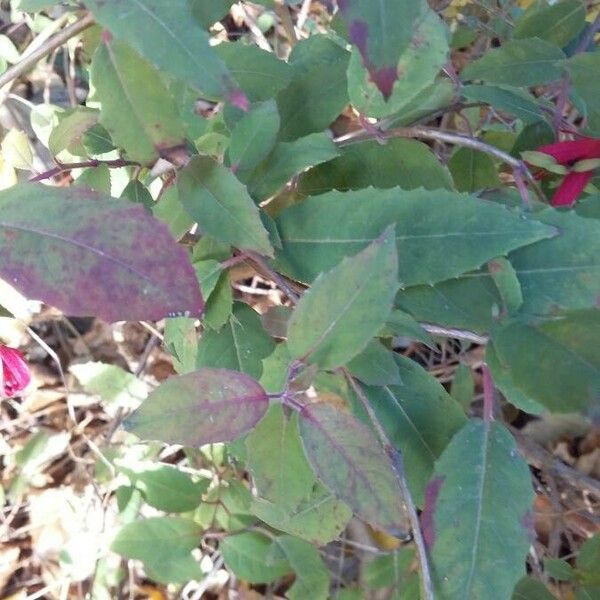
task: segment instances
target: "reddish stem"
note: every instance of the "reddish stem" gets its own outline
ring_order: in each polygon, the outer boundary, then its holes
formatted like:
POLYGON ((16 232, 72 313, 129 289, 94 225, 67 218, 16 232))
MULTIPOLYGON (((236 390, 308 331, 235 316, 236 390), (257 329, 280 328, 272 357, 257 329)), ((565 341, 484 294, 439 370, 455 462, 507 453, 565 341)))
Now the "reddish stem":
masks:
POLYGON ((90 167, 95 168, 103 165, 109 168, 119 168, 127 166, 140 166, 138 162, 121 159, 107 160, 89 159, 91 160, 72 163, 61 163, 57 161, 57 166, 49 170, 30 178, 29 181, 33 182, 37 182, 54 177, 64 172, 79 168, 86 168, 90 167))
POLYGON ((487 365, 482 365, 483 385, 483 417, 485 422, 489 423, 494 420, 494 404, 495 390, 492 376, 487 365))

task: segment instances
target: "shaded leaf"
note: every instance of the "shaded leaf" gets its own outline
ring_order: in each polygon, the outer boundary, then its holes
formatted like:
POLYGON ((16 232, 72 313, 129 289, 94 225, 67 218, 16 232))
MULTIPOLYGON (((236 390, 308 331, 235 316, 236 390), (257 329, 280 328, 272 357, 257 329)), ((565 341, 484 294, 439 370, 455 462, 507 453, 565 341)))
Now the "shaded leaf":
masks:
POLYGON ((464 192, 472 192, 491 187, 496 187, 500 185, 500 180, 494 163, 490 156, 481 152, 468 148, 459 148, 451 157, 448 165, 453 177, 457 190, 464 192))
POLYGON ((523 577, 517 584, 513 592, 512 600, 556 600, 554 596, 551 594, 543 583, 530 577, 523 577))
POLYGON ((191 217, 197 221, 201 231, 219 240, 243 249, 255 250, 265 255, 272 256, 273 250, 269 241, 268 234, 261 222, 258 209, 242 185, 228 169, 207 156, 195 156, 179 174, 177 184, 181 202, 191 217))
POLYGON ((74 109, 60 113, 60 119, 58 125, 53 128, 48 139, 48 147, 53 155, 57 155, 62 151, 66 149, 77 155, 85 155, 85 149, 82 144, 84 133, 97 124, 100 114, 98 110, 80 106, 74 109))
POLYGON ((475 386, 472 372, 470 367, 463 363, 460 363, 454 374, 451 386, 451 395, 466 411, 469 409, 474 397, 475 390, 475 386))
POLYGON ((417 505, 423 506, 425 488, 434 467, 434 462, 442 453, 454 435, 465 424, 465 416, 459 404, 448 394, 440 383, 415 362, 400 355, 396 355, 395 360, 398 367, 401 383, 383 387, 363 387, 371 405, 392 443, 402 452, 408 484, 417 505))
POLYGON ((433 482, 437 483, 438 491, 436 502, 425 509, 432 512, 432 521, 423 528, 430 550, 432 574, 439 596, 449 600, 471 598, 495 600, 509 597, 516 583, 525 573, 524 561, 530 544, 528 525, 534 495, 527 463, 519 456, 514 439, 501 424, 471 420, 454 438, 436 464, 433 482))
POLYGON ((390 385, 401 383, 399 371, 398 367, 394 359, 394 353, 386 348, 382 343, 377 340, 372 340, 362 352, 351 360, 348 364, 348 368, 351 374, 365 384, 377 386, 390 385))
POLYGON ((285 416, 282 406, 278 404, 272 406, 264 417, 246 439, 246 445, 248 452, 248 464, 259 496, 274 503, 282 509, 293 510, 311 494, 315 481, 314 476, 304 454, 299 436, 297 415, 285 416))
POLYGON ((285 558, 268 562, 267 558, 272 544, 271 540, 263 534, 256 532, 249 532, 226 537, 219 545, 226 565, 239 578, 250 583, 268 583, 276 580, 287 574, 292 570, 289 563, 285 558))
POLYGON ((492 339, 499 363, 508 369, 512 382, 527 396, 556 412, 574 412, 600 406, 600 351, 596 342, 600 333, 600 312, 594 309, 573 312, 544 321, 528 323, 517 320, 509 321, 493 329, 492 339))
POLYGON ((286 62, 277 58, 274 53, 268 52, 257 47, 239 43, 221 43, 213 49, 224 62, 231 73, 252 102, 263 101, 276 97, 277 93, 290 83, 293 73, 292 67, 286 62))
POLYGON ((203 305, 195 274, 185 250, 176 244, 164 225, 153 219, 141 206, 107 197, 82 188, 65 189, 31 184, 21 184, 0 193, 2 220, 0 227, 0 274, 29 298, 38 298, 73 316, 95 315, 107 321, 128 320, 158 320, 172 313, 188 312, 196 317, 200 315, 203 305), (151 245, 152 251, 139 251, 151 245))
POLYGON ((398 537, 404 537, 408 530, 408 524, 398 482, 389 459, 384 452, 377 439, 368 427, 350 415, 324 403, 305 405, 300 414, 300 433, 307 457, 320 480, 340 499, 348 503, 355 513, 369 523, 398 537))
POLYGON ((111 550, 122 556, 143 561, 146 567, 158 581, 183 583, 191 579, 200 579, 203 575, 199 565, 190 555, 191 550, 198 546, 202 540, 203 529, 192 520, 178 517, 153 517, 132 522, 122 527, 111 545, 111 550))
POLYGON ((318 551, 312 544, 292 536, 278 536, 274 542, 274 546, 290 565, 296 574, 295 582, 286 593, 286 597, 290 600, 305 600, 309 598, 313 600, 326 600, 329 596, 330 577, 329 572, 318 551))
POLYGON ((126 428, 141 439, 154 439, 169 443, 197 447, 205 444, 232 440, 251 429, 261 419, 268 409, 268 398, 261 386, 245 374, 224 369, 204 368, 195 372, 170 378, 153 391, 139 409, 129 416, 125 423, 126 428))
POLYGON ((275 101, 270 101, 253 107, 237 124, 232 133, 228 149, 229 157, 232 167, 235 171, 252 169, 262 161, 271 151, 275 143, 279 129, 280 120, 275 101))
POLYGON ((495 108, 513 115, 520 119, 526 124, 534 123, 544 119, 545 115, 535 97, 523 89, 504 86, 476 85, 467 85, 462 88, 462 93, 465 98, 472 102, 484 102, 495 108))
POLYGON ((163 151, 182 144, 185 136, 184 131, 175 102, 164 85, 158 72, 125 43, 105 35, 92 60, 91 77, 98 99, 101 103, 100 123, 106 128, 115 144, 124 149, 128 158, 143 164, 151 164, 156 161, 163 151))
POLYGON ((310 496, 292 509, 287 509, 262 499, 254 499, 252 509, 255 515, 270 526, 282 531, 319 545, 325 545, 338 537, 351 519, 352 513, 348 507, 336 498, 320 484, 316 484, 310 496))
POLYGON ((337 156, 339 152, 336 146, 326 133, 316 133, 288 143, 278 143, 270 155, 253 170, 245 173, 239 173, 240 179, 246 184, 250 195, 258 201, 266 200, 277 192, 294 176, 300 173, 307 168, 328 161, 337 156))
POLYGON ((579 0, 563 0, 552 5, 537 4, 533 3, 517 22, 513 31, 513 38, 518 39, 536 37, 553 43, 560 47, 564 47, 570 41, 578 35, 584 27, 586 14, 585 7, 579 0))
POLYGON ((356 256, 345 259, 330 271, 318 277, 310 289, 304 294, 289 321, 288 330, 288 346, 291 356, 317 364, 325 369, 341 366, 358 354, 383 325, 390 310, 397 287, 397 258, 393 241, 393 229, 388 229, 384 234, 356 256))
POLYGON ((166 4, 161 0, 130 0, 124 3, 120 0, 86 0, 85 3, 98 22, 107 28, 115 35, 130 44, 142 55, 159 68, 186 82, 211 97, 230 99, 235 96, 237 85, 229 73, 225 65, 210 46, 208 34, 203 30, 194 17, 192 3, 187 0, 172 0, 166 4))
POLYGON ((510 250, 556 234, 556 230, 492 202, 442 190, 433 194, 424 190, 405 191, 398 188, 387 190, 375 190, 371 188, 352 192, 332 192, 307 199, 281 213, 277 219, 283 249, 277 258, 280 266, 290 275, 302 281, 311 281, 321 272, 329 269, 345 256, 354 254, 376 238, 384 228, 394 222, 396 227, 396 242, 399 258, 399 278, 402 286, 442 281, 478 267, 485 262, 510 250))
POLYGON ((586 128, 589 133, 596 136, 600 136, 600 96, 598 93, 597 82, 594 77, 590 77, 590 73, 596 73, 600 67, 600 51, 582 53, 574 56, 564 62, 564 66, 571 78, 573 87, 580 99, 585 103, 586 115, 586 128))
POLYGON ((129 465, 124 460, 122 464, 117 464, 118 470, 126 475, 134 486, 141 491, 147 503, 156 508, 168 512, 185 512, 193 510, 201 503, 203 493, 208 487, 209 481, 205 479, 199 482, 194 482, 191 477, 171 465, 150 463, 146 464, 141 463, 129 465))
POLYGON ((352 144, 342 148, 340 156, 311 169, 300 178, 298 189, 301 193, 308 195, 316 195, 334 189, 345 191, 365 188, 371 186, 380 189, 386 189, 398 186, 406 190, 422 187, 431 190, 441 188, 452 189, 452 181, 447 169, 441 165, 428 146, 418 141, 399 138, 394 138, 383 145, 375 140, 352 144))
POLYGON ((262 360, 271 354, 275 347, 275 343, 265 331, 261 323, 259 314, 246 304, 237 302, 232 315, 224 327, 218 331, 205 331, 202 336, 198 345, 197 367, 217 367, 240 371, 258 380, 262 373, 262 360))
POLYGON ((538 38, 527 39, 508 41, 500 47, 488 51, 480 58, 469 64, 462 72, 462 78, 466 80, 480 79, 492 83, 520 86, 530 86, 550 83, 562 77, 563 70, 559 63, 566 57, 558 46, 538 38))
POLYGON ((322 35, 314 35, 295 45, 288 61, 293 70, 293 76, 290 84, 277 95, 277 103, 281 119, 280 141, 291 141, 326 129, 337 117, 348 103, 346 71, 350 54, 329 37, 322 35))
POLYGON ((488 264, 488 269, 501 297, 505 311, 510 314, 518 311, 523 302, 523 295, 520 283, 515 270, 508 259, 504 257, 500 257, 492 260, 488 264))
POLYGON ((223 18, 228 12, 235 0, 191 0, 192 6, 192 11, 194 16, 203 27, 207 30, 215 23, 223 18))

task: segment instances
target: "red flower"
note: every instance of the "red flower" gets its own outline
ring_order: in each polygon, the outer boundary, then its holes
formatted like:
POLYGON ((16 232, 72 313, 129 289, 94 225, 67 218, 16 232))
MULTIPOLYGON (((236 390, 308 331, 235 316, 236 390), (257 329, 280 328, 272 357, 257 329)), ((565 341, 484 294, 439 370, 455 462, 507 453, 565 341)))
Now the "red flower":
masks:
POLYGON ((540 147, 537 151, 553 158, 558 164, 568 168, 575 167, 568 172, 551 200, 552 206, 570 206, 576 201, 594 175, 594 171, 599 165, 591 165, 587 170, 584 164, 577 168, 577 162, 600 159, 600 139, 588 138, 584 137, 576 140, 558 142, 540 147))
POLYGON ((12 397, 25 388, 30 382, 31 376, 29 368, 21 353, 17 350, 0 344, 0 360, 2 364, 2 387, 4 397, 12 397))

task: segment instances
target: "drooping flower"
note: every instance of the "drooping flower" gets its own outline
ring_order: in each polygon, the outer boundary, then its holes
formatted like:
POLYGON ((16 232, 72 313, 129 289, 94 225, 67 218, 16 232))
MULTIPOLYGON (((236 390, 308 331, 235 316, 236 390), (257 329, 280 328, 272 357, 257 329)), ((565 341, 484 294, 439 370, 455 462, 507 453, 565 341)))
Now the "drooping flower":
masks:
POLYGON ((15 349, 0 344, 0 360, 2 364, 2 389, 4 397, 12 397, 27 387, 31 379, 31 374, 28 366, 21 352, 15 349))
POLYGON ((561 167, 565 177, 556 191, 551 201, 552 206, 569 206, 574 203, 594 176, 595 171, 600 165, 600 139, 583 137, 576 140, 563 141, 539 147, 536 152, 526 153, 525 160, 533 165, 552 170, 550 163, 543 163, 548 160, 561 167), (537 160, 535 155, 546 155, 547 159, 537 160))

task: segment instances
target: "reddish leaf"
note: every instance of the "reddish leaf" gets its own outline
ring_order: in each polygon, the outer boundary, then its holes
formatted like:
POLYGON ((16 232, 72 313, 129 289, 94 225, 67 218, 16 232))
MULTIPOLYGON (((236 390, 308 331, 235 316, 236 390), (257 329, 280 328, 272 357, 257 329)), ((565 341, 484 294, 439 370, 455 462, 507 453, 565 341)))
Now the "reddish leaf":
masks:
POLYGON ((142 439, 158 440, 169 443, 196 447, 210 443, 229 441, 250 430, 264 415, 268 409, 269 401, 265 391, 255 380, 244 374, 224 369, 205 368, 189 374, 170 378, 152 393, 139 409, 128 418, 125 424, 127 429, 142 439))
POLYGON ((153 218, 142 206, 108 197, 83 188, 62 189, 32 184, 22 184, 0 192, 0 275, 29 298, 42 300, 73 316, 97 316, 108 321, 125 320, 160 319, 170 314, 187 313, 196 316, 202 313, 203 303, 195 273, 185 250, 175 242, 165 225, 153 218))
POLYGON ((404 537, 409 529, 400 490, 391 463, 377 439, 369 428, 352 416, 324 403, 306 405, 301 411, 300 432, 307 457, 320 480, 340 499, 348 504, 356 514, 369 523, 397 537, 404 537))

